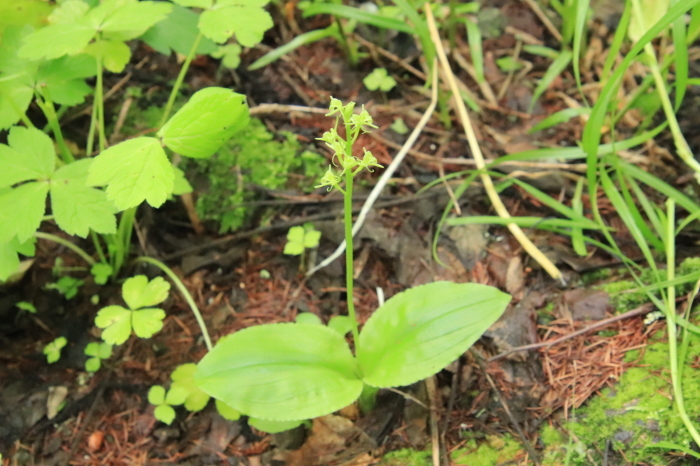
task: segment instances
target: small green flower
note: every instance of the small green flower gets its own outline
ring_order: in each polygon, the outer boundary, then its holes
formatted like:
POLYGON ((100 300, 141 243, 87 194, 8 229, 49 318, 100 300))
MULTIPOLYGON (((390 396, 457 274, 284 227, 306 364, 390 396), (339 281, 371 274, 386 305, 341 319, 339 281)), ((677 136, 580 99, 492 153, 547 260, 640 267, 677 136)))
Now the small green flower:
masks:
POLYGON ((361 165, 369 171, 372 172, 374 171, 369 167, 374 167, 383 168, 383 166, 379 164, 375 156, 369 151, 364 149, 364 155, 362 160, 361 165))
POLYGON ((316 188, 328 186, 328 191, 330 191, 334 188, 340 189, 339 183, 341 182, 341 178, 335 174, 332 170, 330 166, 326 173, 321 180, 321 184, 317 185, 316 188))
POLYGON ((363 133, 371 131, 369 128, 377 129, 377 126, 373 124, 373 120, 371 116, 364 108, 362 105, 362 111, 358 114, 354 114, 350 117, 349 121, 353 126, 356 131, 361 129, 363 133))

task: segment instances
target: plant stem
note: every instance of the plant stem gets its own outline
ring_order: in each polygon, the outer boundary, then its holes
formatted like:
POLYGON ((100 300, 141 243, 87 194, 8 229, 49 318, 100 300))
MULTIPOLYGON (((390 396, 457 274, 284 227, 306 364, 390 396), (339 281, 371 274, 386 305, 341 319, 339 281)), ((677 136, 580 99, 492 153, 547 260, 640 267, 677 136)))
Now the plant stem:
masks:
POLYGON ((96 112, 98 135, 98 145, 100 152, 104 151, 106 147, 104 116, 103 87, 102 64, 102 58, 100 53, 98 52, 96 56, 97 68, 96 83, 94 103, 96 112))
POLYGON ((95 264, 96 262, 88 253, 81 248, 73 243, 61 237, 51 234, 38 231, 34 233, 35 238, 48 240, 62 245, 70 249, 76 253, 87 262, 91 266, 95 264))
POLYGON ((91 238, 93 241, 96 251, 101 262, 106 263, 107 263, 107 260, 103 250, 102 246, 96 233, 92 230, 90 230, 91 238))
POLYGON ((353 293, 354 278, 353 263, 353 251, 352 218, 352 203, 353 175, 352 170, 346 170, 345 175, 344 212, 344 217, 346 248, 346 285, 347 305, 348 313, 352 322, 352 331, 355 348, 356 354, 359 346, 359 337, 358 324, 354 306, 353 293))
POLYGON ((181 293, 188 304, 194 315, 202 332, 203 337, 208 350, 211 351, 212 347, 211 340, 202 316, 194 300, 189 292, 177 275, 165 264, 153 258, 143 256, 135 259, 134 262, 141 262, 150 264, 156 266, 166 274, 170 278, 181 293))
POLYGON ((169 117, 175 100, 191 62, 196 54, 197 49, 203 36, 201 31, 197 36, 185 60, 171 92, 159 125, 159 129, 165 124, 169 117))
MULTIPOLYGON (((675 400, 677 405, 679 415, 688 431, 691 435, 696 444, 700 445, 700 435, 693 424, 685 409, 682 387, 682 382, 679 369, 679 360, 677 346, 676 310, 675 295, 675 285, 670 285, 668 289, 666 305, 666 313, 669 347, 669 352, 671 376, 675 400)), ((675 202, 671 197, 666 201, 667 211, 666 240, 667 272, 667 280, 673 280, 675 273, 675 202)))
POLYGON ((112 254, 113 277, 117 276, 125 260, 129 253, 135 215, 136 215, 136 207, 133 207, 124 211, 120 219, 118 229, 116 235, 114 235, 114 245, 115 249, 112 254))
POLYGON ((75 160, 63 137, 59 122, 51 96, 48 88, 44 87, 39 90, 44 102, 37 101, 42 111, 46 117, 49 125, 55 138, 61 152, 64 163, 69 164, 75 160))

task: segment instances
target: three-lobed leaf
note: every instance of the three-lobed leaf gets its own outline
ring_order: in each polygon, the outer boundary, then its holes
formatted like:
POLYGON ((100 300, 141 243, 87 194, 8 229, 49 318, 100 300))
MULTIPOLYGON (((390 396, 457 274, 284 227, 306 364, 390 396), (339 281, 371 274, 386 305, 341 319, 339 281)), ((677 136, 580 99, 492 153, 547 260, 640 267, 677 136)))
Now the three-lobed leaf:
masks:
POLYGON ((230 137, 248 124, 249 120, 249 112, 245 96, 224 88, 210 87, 195 93, 192 97, 163 127, 158 133, 165 145, 170 149, 184 156, 196 158, 207 158, 214 154, 230 137))
POLYGON ((356 362, 344 338, 335 331, 320 325, 290 324, 272 324, 247 328, 225 337, 199 362, 195 378, 198 387, 213 397, 219 399, 236 410, 255 418, 282 421, 307 419, 327 414, 342 408, 356 400, 362 390, 363 384, 359 377, 356 362))
POLYGON ((88 186, 98 186, 107 185, 106 193, 108 199, 112 201, 119 210, 124 210, 138 205, 145 200, 153 207, 158 207, 164 203, 172 193, 175 175, 167 156, 157 139, 146 137, 140 137, 122 142, 104 151, 96 157, 89 170, 87 182, 88 186))
POLYGON ((145 275, 137 275, 126 280, 122 287, 122 294, 124 300, 130 308, 134 310, 159 304, 167 299, 171 284, 161 277, 156 277, 149 281, 145 275))
POLYGON ((502 314, 510 301, 511 297, 495 288, 474 283, 458 284, 447 282, 435 282, 409 289, 392 297, 370 317, 360 333, 357 358, 366 384, 377 387, 391 387, 411 384, 434 374, 448 365, 466 351, 502 314))
POLYGON ((197 368, 196 364, 192 363, 189 363, 178 366, 171 375, 172 383, 171 387, 184 390, 187 394, 184 404, 185 408, 189 411, 194 412, 202 410, 206 405, 210 399, 209 395, 197 387, 194 378, 194 374, 197 368))
POLYGON ((218 43, 224 44, 233 34, 242 46, 253 47, 262 41, 265 32, 274 25, 270 14, 263 8, 270 0, 218 0, 214 6, 201 13, 199 24, 199 28, 203 35, 218 43))

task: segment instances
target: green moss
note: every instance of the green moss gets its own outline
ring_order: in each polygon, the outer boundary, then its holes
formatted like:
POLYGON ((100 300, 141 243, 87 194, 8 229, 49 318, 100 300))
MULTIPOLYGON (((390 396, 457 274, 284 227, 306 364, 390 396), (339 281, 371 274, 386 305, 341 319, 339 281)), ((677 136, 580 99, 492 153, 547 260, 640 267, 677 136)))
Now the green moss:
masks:
MULTIPOLYGON (((605 389, 600 396, 593 399, 576 413, 577 421, 571 423, 569 427, 578 440, 588 446, 586 454, 579 460, 573 460, 571 464, 590 464, 591 458, 602 463, 601 448, 611 440, 613 450, 620 451, 629 462, 620 464, 633 464, 664 465, 669 464, 669 457, 664 455, 665 450, 644 448, 662 440, 688 447, 691 439, 680 418, 671 397, 672 389, 668 380, 670 376, 667 369, 669 357, 668 344, 658 340, 647 347, 638 366, 627 370, 613 389, 605 389)), ((686 407, 692 420, 700 417, 700 372, 686 366, 683 372, 682 382, 686 407)), ((692 361, 700 356, 700 339, 691 336, 687 360, 692 361)))
POLYGON ((452 454, 453 461, 457 464, 466 464, 472 466, 496 466, 507 462, 511 462, 520 458, 524 458, 525 453, 519 441, 513 439, 509 434, 501 436, 488 436, 483 440, 478 440, 474 438, 467 441, 466 447, 455 450, 452 454))
POLYGON ((378 466, 428 466, 432 464, 430 452, 410 449, 404 449, 395 451, 386 454, 378 464, 378 466))

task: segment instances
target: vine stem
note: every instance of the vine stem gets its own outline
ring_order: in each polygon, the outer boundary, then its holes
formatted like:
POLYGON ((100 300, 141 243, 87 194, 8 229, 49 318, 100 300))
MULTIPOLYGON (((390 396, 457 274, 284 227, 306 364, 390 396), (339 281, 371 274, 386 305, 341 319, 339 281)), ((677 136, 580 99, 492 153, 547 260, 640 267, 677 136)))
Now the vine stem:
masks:
MULTIPOLYGON (((675 292, 675 285, 669 285, 667 293, 666 314, 669 348, 669 353, 671 377, 674 395, 679 414, 686 428, 691 435, 696 444, 700 445, 700 435, 693 424, 685 408, 682 386, 682 382, 679 369, 679 359, 677 347, 677 338, 675 292)), ((671 198, 666 201, 667 210, 666 235, 667 280, 673 280, 675 275, 675 201, 671 198)))
POLYGON ((212 345, 210 337, 202 316, 193 298, 185 286, 176 274, 168 266, 154 258, 142 256, 137 258, 132 262, 136 263, 141 262, 150 264, 155 266, 165 273, 173 282, 185 299, 193 313, 202 332, 203 337, 208 350, 212 351, 212 345))
POLYGON ((196 54, 197 49, 203 36, 201 31, 197 36, 186 58, 175 82, 159 125, 159 130, 165 124, 169 117, 175 100, 191 62, 196 54))
POLYGON ((73 243, 63 238, 49 233, 39 232, 38 231, 34 233, 35 238, 48 240, 62 245, 70 249, 76 253, 87 262, 91 266, 95 264, 96 262, 88 253, 81 248, 73 243))

